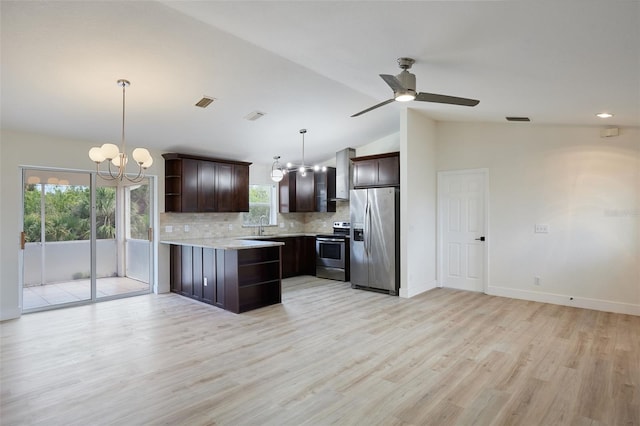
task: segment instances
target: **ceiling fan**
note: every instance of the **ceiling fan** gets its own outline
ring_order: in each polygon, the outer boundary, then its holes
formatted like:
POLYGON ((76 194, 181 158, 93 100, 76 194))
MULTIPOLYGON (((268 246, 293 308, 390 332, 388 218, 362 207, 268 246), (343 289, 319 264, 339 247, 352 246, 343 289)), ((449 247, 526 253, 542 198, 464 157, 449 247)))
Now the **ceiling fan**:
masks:
POLYGON ((350 117, 356 117, 394 101, 404 102, 413 100, 427 102, 441 103, 466 106, 474 106, 478 104, 479 100, 443 95, 421 92, 416 92, 416 76, 408 71, 416 61, 411 58, 399 58, 397 61, 402 71, 396 76, 384 74, 380 74, 380 77, 390 86, 394 93, 394 97, 357 113, 350 117))

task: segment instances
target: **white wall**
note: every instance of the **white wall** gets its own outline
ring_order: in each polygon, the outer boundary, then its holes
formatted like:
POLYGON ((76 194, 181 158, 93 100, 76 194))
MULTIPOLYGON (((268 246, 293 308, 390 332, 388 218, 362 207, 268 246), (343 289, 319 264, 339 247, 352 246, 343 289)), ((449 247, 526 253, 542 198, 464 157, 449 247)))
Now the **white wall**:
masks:
POLYGON ((400 185, 401 203, 400 242, 401 246, 400 263, 400 297, 410 297, 436 287, 436 195, 437 191, 436 176, 436 123, 428 117, 413 109, 408 108, 401 113, 400 150, 400 185))
MULTIPOLYGON (((0 222, 0 320, 18 317, 21 312, 20 301, 19 270, 19 233, 22 226, 20 222, 21 204, 21 179, 19 171, 20 166, 60 168, 91 171, 94 167, 87 154, 90 147, 94 145, 88 142, 72 140, 41 135, 2 130, 0 146, 0 187, 1 191, 0 204, 1 213, 0 222)), ((159 153, 151 151, 155 161, 147 174, 158 176, 156 194, 164 194, 164 162, 159 153)), ((163 197, 159 197, 158 202, 159 210, 164 208, 163 197)))
POLYGON ((355 148, 356 150, 356 156, 365 156, 378 154, 392 152, 396 152, 400 150, 400 132, 394 133, 364 145, 355 148))
POLYGON ((442 170, 488 168, 490 173, 489 228, 489 272, 488 293, 493 294, 640 315, 640 129, 622 129, 619 138, 601 138, 597 127, 541 126, 519 123, 493 124, 451 123, 441 122, 437 124, 437 169, 442 170), (535 223, 550 225, 549 234, 534 234, 535 223), (541 286, 534 285, 534 276, 540 276, 541 286))

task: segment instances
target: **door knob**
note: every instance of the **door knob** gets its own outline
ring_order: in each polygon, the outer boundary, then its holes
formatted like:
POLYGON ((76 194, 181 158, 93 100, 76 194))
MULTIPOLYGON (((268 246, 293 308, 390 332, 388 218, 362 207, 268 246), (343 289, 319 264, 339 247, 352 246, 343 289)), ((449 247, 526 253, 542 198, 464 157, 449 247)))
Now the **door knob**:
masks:
POLYGON ((483 236, 479 237, 481 238, 477 238, 474 240, 481 241, 485 241, 485 237, 483 236))

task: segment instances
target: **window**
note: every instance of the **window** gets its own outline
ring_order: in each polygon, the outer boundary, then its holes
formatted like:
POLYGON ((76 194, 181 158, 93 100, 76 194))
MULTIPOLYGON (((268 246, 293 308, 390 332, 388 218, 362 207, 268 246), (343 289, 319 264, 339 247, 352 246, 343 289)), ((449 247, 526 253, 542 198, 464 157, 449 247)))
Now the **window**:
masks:
POLYGON ((243 226, 258 226, 260 222, 260 218, 264 215, 263 224, 266 225, 276 225, 277 223, 276 185, 249 185, 249 212, 243 214, 243 226))

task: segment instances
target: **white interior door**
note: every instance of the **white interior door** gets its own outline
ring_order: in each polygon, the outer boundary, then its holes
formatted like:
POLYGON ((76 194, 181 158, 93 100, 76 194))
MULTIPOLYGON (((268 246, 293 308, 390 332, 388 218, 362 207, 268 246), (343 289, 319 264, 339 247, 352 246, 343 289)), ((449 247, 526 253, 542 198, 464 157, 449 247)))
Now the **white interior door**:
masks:
POLYGON ((487 249, 487 208, 488 170, 466 170, 465 171, 443 172, 438 172, 438 201, 439 267, 439 282, 441 286, 459 289, 482 292, 486 291, 487 249))

